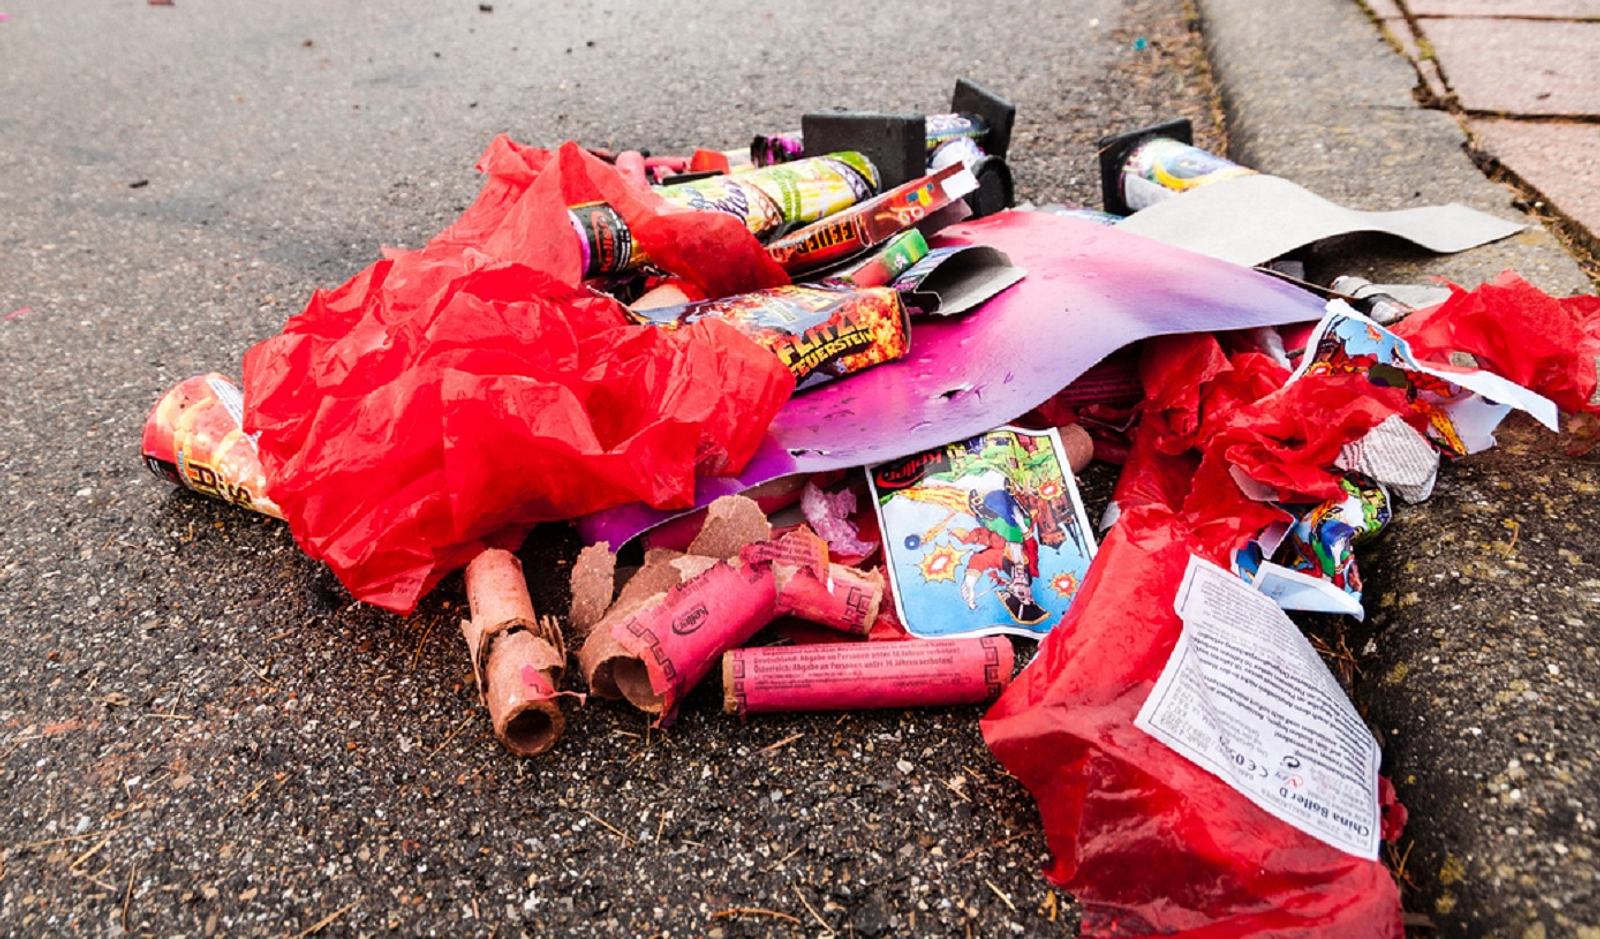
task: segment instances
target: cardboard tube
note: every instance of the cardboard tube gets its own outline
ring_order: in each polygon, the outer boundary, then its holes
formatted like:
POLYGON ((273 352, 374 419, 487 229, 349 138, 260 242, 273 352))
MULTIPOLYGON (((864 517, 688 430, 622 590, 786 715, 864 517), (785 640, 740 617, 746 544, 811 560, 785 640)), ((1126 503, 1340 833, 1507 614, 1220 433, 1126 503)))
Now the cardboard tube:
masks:
POLYGON ((724 711, 741 714, 795 711, 845 710, 973 704, 995 699, 1011 680, 1015 657, 1009 640, 1002 636, 983 638, 733 649, 723 656, 724 711))
POLYGON ((810 571, 798 572, 784 582, 779 593, 780 604, 785 611, 813 623, 852 635, 865 636, 876 622, 885 591, 885 582, 881 571, 864 572, 844 565, 833 564, 828 567, 828 578, 826 582, 810 571))
POLYGON ((1080 424, 1074 423, 1058 427, 1057 431, 1060 438, 1072 473, 1080 473, 1094 459, 1095 443, 1088 433, 1080 424))
MULTIPOLYGON (((644 566, 622 587, 616 601, 592 627, 577 656, 590 691, 603 697, 622 698, 664 722, 672 719, 682 698, 712 670, 723 653, 742 644, 777 617, 791 613, 854 636, 865 636, 879 617, 885 592, 883 576, 829 563, 828 543, 803 526, 774 541, 766 514, 749 498, 730 496, 713 501, 687 555, 659 548, 647 552, 644 566)), ((574 567, 575 611, 581 581, 587 582, 604 561, 598 555, 574 567)), ((598 595, 599 585, 583 589, 598 595)))
POLYGON ((722 653, 743 643, 775 618, 778 609, 776 581, 771 569, 738 562, 719 562, 698 576, 669 591, 660 601, 646 604, 611 628, 611 637, 631 654, 628 659, 616 658, 610 662, 610 678, 623 697, 642 710, 671 719, 682 697, 709 673, 722 653))
MULTIPOLYGON (((664 601, 668 591, 717 563, 715 559, 685 555, 677 552, 656 550, 647 553, 645 565, 624 584, 616 601, 589 631, 578 653, 579 668, 591 692, 602 697, 620 699, 624 695, 615 677, 615 668, 618 662, 636 657, 612 636, 612 628, 632 615, 635 610, 664 601)), ((636 671, 624 664, 623 672, 626 680, 636 671)), ((579 575, 575 568, 574 579, 579 575)))
POLYGON ((609 617, 594 628, 578 652, 579 666, 591 694, 610 699, 620 699, 625 697, 614 676, 617 664, 635 657, 612 636, 609 617))
POLYGON ((548 750, 564 730, 565 718, 556 700, 564 693, 559 691, 566 655, 559 626, 552 617, 535 618, 520 562, 508 551, 492 549, 483 552, 466 567, 466 585, 472 618, 460 624, 466 639, 480 696, 490 713, 494 733, 509 750, 523 756, 533 756, 548 750))
POLYGON ((828 543, 808 528, 800 527, 774 542, 748 546, 740 555, 748 561, 770 563, 777 582, 779 614, 791 614, 814 623, 854 635, 865 635, 875 622, 884 594, 884 579, 878 571, 867 573, 844 565, 830 564, 828 543))

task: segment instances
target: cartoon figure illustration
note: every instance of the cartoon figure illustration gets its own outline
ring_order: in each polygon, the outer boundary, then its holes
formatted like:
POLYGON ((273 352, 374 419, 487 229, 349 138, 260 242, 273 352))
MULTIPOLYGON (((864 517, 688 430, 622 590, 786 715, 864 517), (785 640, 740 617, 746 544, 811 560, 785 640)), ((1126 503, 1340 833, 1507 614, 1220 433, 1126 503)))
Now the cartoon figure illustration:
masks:
POLYGON ((1324 579, 1359 599, 1362 585, 1353 550, 1354 546, 1376 535, 1390 520, 1391 513, 1387 489, 1359 474, 1350 474, 1340 482, 1346 496, 1319 504, 1304 515, 1290 530, 1288 542, 1292 555, 1289 565, 1292 569, 1324 579))
POLYGON ((890 582, 908 627, 914 634, 947 636, 1006 630, 1034 636, 1048 629, 1066 608, 1087 570, 1094 548, 1059 440, 1053 431, 1037 432, 1004 428, 946 447, 872 468, 870 473, 889 555, 890 582))
POLYGON ((1361 374, 1374 386, 1404 390, 1410 408, 1425 417, 1432 437, 1438 445, 1456 455, 1465 455, 1468 450, 1449 412, 1449 405, 1471 396, 1469 392, 1443 379, 1419 370, 1402 342, 1386 330, 1351 319, 1338 319, 1321 335, 1305 374, 1361 374))
POLYGON ((1033 601, 1033 579, 1039 576, 1038 557, 1039 541, 1035 536, 1034 521, 1011 492, 1009 480, 1005 487, 982 496, 976 491, 969 492, 969 512, 981 524, 979 528, 952 530, 953 536, 962 543, 978 546, 981 550, 969 557, 961 591, 962 598, 973 611, 977 609, 976 587, 985 572, 1000 586, 994 591, 1008 612, 1019 624, 1034 625, 1048 616, 1048 611, 1033 601))

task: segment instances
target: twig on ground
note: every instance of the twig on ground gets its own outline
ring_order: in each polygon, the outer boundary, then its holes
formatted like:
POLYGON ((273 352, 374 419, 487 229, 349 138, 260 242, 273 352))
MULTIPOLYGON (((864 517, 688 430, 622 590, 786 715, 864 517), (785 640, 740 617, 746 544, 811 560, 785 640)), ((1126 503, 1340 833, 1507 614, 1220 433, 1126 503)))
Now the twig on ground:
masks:
POLYGON ((135 878, 139 863, 135 861, 131 866, 124 898, 121 909, 120 921, 122 930, 126 933, 128 929, 128 917, 135 884, 135 878))
POLYGON ((778 911, 763 908, 747 907, 735 907, 711 913, 711 919, 720 919, 741 916, 763 916, 777 918, 798 925, 804 925, 800 919, 792 915, 778 911))
POLYGON ((806 735, 802 732, 791 735, 766 746, 756 752, 767 753, 775 751, 805 736, 806 735))
POLYGON ((610 831, 622 840, 630 848, 634 846, 634 840, 618 828, 592 812, 585 810, 580 810, 587 816, 610 831))
POLYGON ((1015 914, 1017 909, 1012 900, 991 881, 986 879, 984 882, 995 895, 1002 900, 1005 905, 1015 914))
POLYGON ((798 886, 792 886, 792 891, 807 911, 818 923, 824 929, 824 935, 830 936, 834 934, 834 930, 812 906, 806 899, 798 886))
POLYGON ((429 754, 430 758, 437 755, 441 751, 463 731, 472 720, 474 715, 468 714, 458 726, 429 754))
POLYGON ((103 839, 68 865, 68 871, 74 871, 80 867, 108 844, 115 832, 114 830, 111 834, 107 834, 103 839))
POLYGON ((421 654, 439 619, 438 617, 433 617, 430 621, 415 649, 409 667, 408 671, 415 671, 419 662, 421 654))
POLYGON ((332 912, 296 935, 295 939, 303 939, 319 932, 355 907, 359 901, 353 901, 347 905, 332 912))

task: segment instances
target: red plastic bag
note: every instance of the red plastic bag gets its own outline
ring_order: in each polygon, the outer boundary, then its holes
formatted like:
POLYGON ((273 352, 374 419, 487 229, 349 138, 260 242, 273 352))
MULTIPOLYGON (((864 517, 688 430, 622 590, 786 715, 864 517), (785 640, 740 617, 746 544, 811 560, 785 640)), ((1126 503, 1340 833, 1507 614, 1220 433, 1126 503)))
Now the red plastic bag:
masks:
MULTIPOLYGON (((1332 464, 1341 447, 1395 412, 1416 420, 1402 394, 1347 375, 1310 375, 1286 386, 1287 371, 1264 355, 1248 351, 1227 357, 1212 337, 1170 337, 1154 344, 1145 358, 1144 382, 1151 395, 1114 497, 1121 511, 1068 614, 1043 641, 1040 658, 1024 671, 985 717, 982 731, 996 757, 1031 790, 1039 806, 1054 861, 1048 876, 1074 893, 1084 908, 1083 934, 1099 936, 1402 936, 1397 890, 1383 865, 1344 853, 1273 818, 1221 780, 1138 729, 1133 722, 1183 629, 1172 601, 1192 553, 1226 567, 1231 554, 1272 522, 1289 518, 1281 508, 1246 495, 1235 472, 1274 495, 1313 500, 1339 482, 1332 464)), ((1394 804, 1385 817, 1387 835, 1403 824, 1403 809, 1394 804)))
POLYGON ((695 475, 736 473, 747 463, 794 384, 780 360, 724 324, 708 322, 671 334, 629 323, 616 302, 579 286, 579 259, 565 205, 600 198, 612 201, 659 264, 716 290, 754 289, 784 277, 738 220, 710 213, 659 210, 659 201, 570 143, 556 154, 519 147, 501 138, 482 159, 491 179, 462 218, 420 251, 394 252, 333 291, 317 293, 280 334, 253 347, 245 357, 246 430, 256 433, 271 492, 306 553, 328 563, 357 599, 406 613, 439 579, 486 547, 515 548, 532 525, 640 499, 658 507, 690 506, 695 475))
POLYGON ((1470 291, 1451 285, 1451 297, 1439 306, 1412 315, 1395 326, 1393 331, 1407 340, 1418 358, 1449 364, 1451 351, 1470 353, 1482 367, 1547 397, 1566 412, 1600 412, 1600 407, 1590 404, 1596 388, 1596 356, 1600 354, 1600 298, 1585 296, 1553 299, 1512 272, 1506 270, 1496 280, 1470 291))
POLYGON ((1034 794, 1054 859, 1047 876, 1075 894, 1083 908, 1083 935, 1128 937, 1182 934, 1189 937, 1402 937, 1398 891, 1383 864, 1349 855, 1272 817, 1227 784, 1137 728, 1133 722, 1182 631, 1172 600, 1192 552, 1224 565, 1225 554, 1202 545, 1184 520, 1158 505, 1132 508, 1108 535, 1067 617, 1044 639, 1039 658, 1020 674, 982 721, 983 735, 997 758, 1034 794))

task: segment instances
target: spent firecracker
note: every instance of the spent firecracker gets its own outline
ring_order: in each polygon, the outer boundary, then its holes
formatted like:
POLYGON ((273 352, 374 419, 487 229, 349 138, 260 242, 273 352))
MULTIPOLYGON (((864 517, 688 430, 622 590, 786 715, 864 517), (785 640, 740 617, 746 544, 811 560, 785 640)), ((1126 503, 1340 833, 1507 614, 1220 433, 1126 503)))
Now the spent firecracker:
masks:
POLYGON ((1168 137, 1154 137, 1142 143, 1129 154, 1121 170, 1120 177, 1123 199, 1131 210, 1138 211, 1183 192, 1226 179, 1256 174, 1255 170, 1245 167, 1198 147, 1168 137))
POLYGON ((254 440, 242 430, 243 402, 241 390, 221 374, 210 373, 189 378, 173 387, 159 401, 147 419, 142 442, 142 454, 147 467, 157 475, 185 488, 276 518, 283 518, 280 508, 266 495, 266 480, 254 440))
POLYGON ((816 270, 841 261, 881 243, 919 222, 975 189, 976 181, 963 165, 957 164, 894 188, 877 197, 775 240, 768 245, 768 253, 791 274, 816 270))

